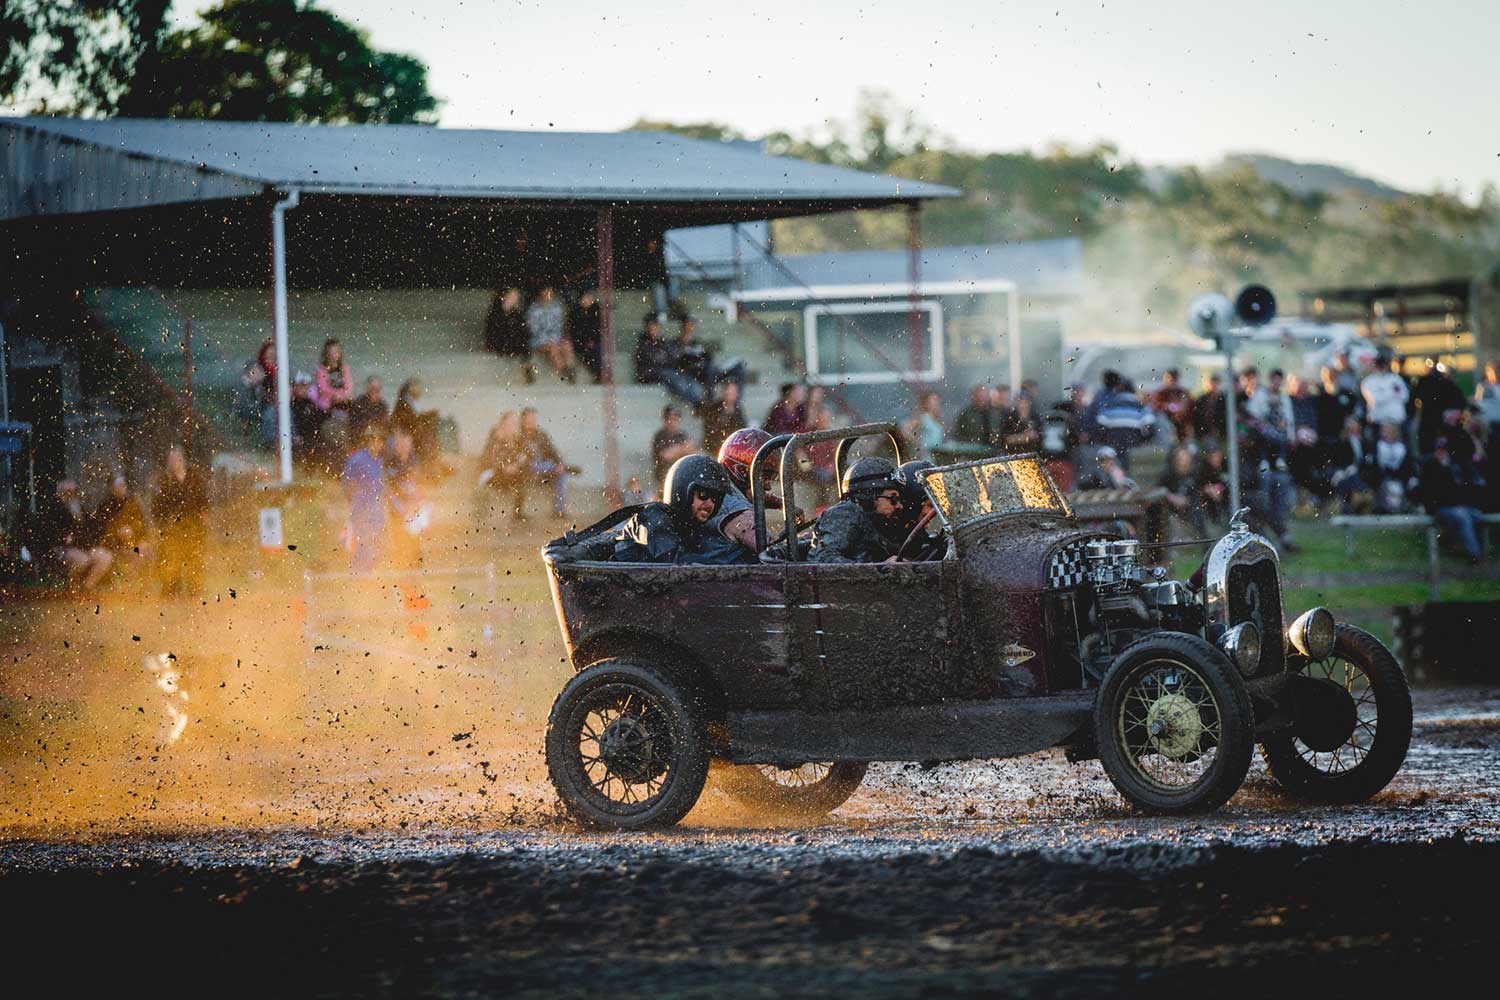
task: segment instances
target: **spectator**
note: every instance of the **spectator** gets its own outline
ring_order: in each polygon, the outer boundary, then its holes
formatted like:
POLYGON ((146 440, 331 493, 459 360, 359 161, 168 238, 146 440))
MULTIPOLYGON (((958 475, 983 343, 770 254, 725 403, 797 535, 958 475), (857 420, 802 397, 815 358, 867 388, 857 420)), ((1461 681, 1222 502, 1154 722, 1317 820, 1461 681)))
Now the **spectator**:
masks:
POLYGON ((1189 440, 1193 435, 1193 400, 1187 389, 1180 384, 1180 375, 1178 369, 1168 369, 1163 375, 1162 385, 1152 396, 1152 408, 1173 427, 1178 442, 1189 440))
POLYGON ((1042 402, 1040 397, 1040 393, 1038 383, 1033 379, 1022 379, 1019 391, 1018 397, 1025 397, 1031 400, 1034 411, 1039 410, 1042 402))
POLYGON ((571 476, 576 475, 582 470, 578 467, 566 464, 562 459, 549 435, 540 428, 538 413, 535 408, 527 407, 521 411, 521 442, 532 484, 551 486, 553 494, 552 511, 554 517, 563 518, 567 516, 567 485, 571 476))
POLYGON ((202 589, 207 522, 208 500, 206 482, 198 469, 189 467, 184 449, 178 445, 168 450, 165 471, 159 483, 152 507, 152 516, 161 534, 157 567, 164 594, 198 594, 202 589))
POLYGON ((1085 416, 1084 426, 1091 440, 1110 446, 1123 470, 1128 471, 1131 450, 1149 440, 1155 435, 1155 422, 1153 416, 1136 395, 1133 387, 1115 371, 1105 371, 1102 390, 1091 404, 1085 416))
POLYGON ((1433 356, 1426 359, 1426 372, 1418 379, 1412 394, 1417 409, 1418 421, 1418 450, 1424 454, 1429 453, 1436 438, 1440 436, 1450 436, 1450 443, 1463 417, 1465 402, 1462 392, 1451 376, 1447 365, 1433 356))
POLYGON ((1346 513, 1355 508, 1367 506, 1370 485, 1363 479, 1368 451, 1364 440, 1362 424, 1358 418, 1352 415, 1346 418, 1342 432, 1330 447, 1327 456, 1328 479, 1332 496, 1338 500, 1342 511, 1346 513))
MULTIPOLYGON (((806 455, 806 466, 818 488, 818 501, 820 506, 830 503, 837 498, 836 463, 837 441, 824 441, 809 446, 806 455)), ((819 431, 832 429, 834 425, 833 412, 826 406, 822 406, 812 413, 810 430, 819 431)))
POLYGON ((1376 357, 1374 369, 1361 383, 1361 394, 1364 401, 1367 423, 1374 425, 1393 423, 1399 427, 1405 424, 1410 391, 1405 380, 1393 367, 1393 362, 1390 354, 1383 351, 1376 357))
MULTIPOLYGON (((264 388, 265 373, 256 361, 252 360, 245 363, 240 377, 234 389, 233 411, 239 425, 246 433, 259 437, 264 434, 263 422, 266 414, 264 388)), ((274 439, 274 415, 271 435, 274 439)))
POLYGON ((711 351, 695 338, 696 320, 690 315, 684 315, 680 322, 680 332, 677 345, 677 370, 697 383, 697 400, 700 404, 708 399, 716 385, 722 382, 732 382, 742 387, 746 378, 746 363, 742 360, 733 358, 727 366, 716 365, 711 351))
POLYGON ((1061 491, 1065 493, 1072 491, 1075 471, 1073 455, 1080 442, 1080 438, 1077 414, 1082 411, 1081 399, 1083 391, 1082 384, 1076 384, 1069 389, 1069 398, 1055 404, 1043 421, 1041 439, 1039 447, 1046 460, 1049 472, 1061 491))
POLYGON ((528 336, 520 289, 513 288, 497 289, 494 294, 485 320, 484 343, 486 349, 497 354, 521 358, 530 363, 528 336))
POLYGON ((391 416, 391 424, 393 428, 404 431, 412 436, 418 461, 425 470, 440 464, 440 448, 438 438, 439 414, 434 410, 427 410, 421 402, 426 391, 419 379, 411 378, 402 383, 391 416))
POLYGON ((1352 366, 1348 352, 1344 350, 1339 350, 1334 353, 1332 360, 1332 365, 1335 381, 1339 389, 1359 395, 1361 388, 1361 375, 1352 366))
POLYGON ((1395 423, 1380 424, 1379 438, 1373 447, 1365 451, 1366 463, 1361 475, 1362 480, 1375 492, 1376 505, 1381 513, 1401 513, 1408 507, 1408 493, 1415 485, 1418 470, 1416 462, 1403 438, 1400 425, 1395 423))
POLYGON ((1196 487, 1206 522, 1223 523, 1228 515, 1229 486, 1225 452, 1216 438, 1200 439, 1200 454, 1196 476, 1196 487))
POLYGON ((638 476, 632 475, 627 480, 622 493, 622 505, 627 507, 641 505, 647 502, 647 496, 638 476))
POLYGON ((582 291, 570 312, 568 330, 575 357, 590 373, 596 385, 601 381, 601 316, 597 290, 582 291))
POLYGON ((298 372, 292 380, 290 408, 293 450, 301 460, 320 469, 324 464, 324 442, 322 431, 326 416, 313 399, 314 389, 313 377, 304 372, 298 372))
POLYGON ((903 431, 908 441, 912 444, 916 457, 932 461, 933 450, 941 445, 945 435, 941 406, 941 398, 937 392, 928 390, 918 395, 913 415, 904 426, 903 431))
POLYGON ((1483 379, 1477 383, 1473 400, 1478 409, 1479 416, 1483 422, 1487 439, 1487 447, 1490 452, 1500 451, 1500 358, 1492 358, 1485 363, 1483 379))
POLYGON ((1420 471, 1418 490, 1426 509, 1443 527, 1457 535, 1459 543, 1471 565, 1478 565, 1482 556, 1476 526, 1480 511, 1477 506, 1479 485, 1472 471, 1453 459, 1449 452, 1449 443, 1446 437, 1439 437, 1434 442, 1432 455, 1424 461, 1420 471))
POLYGON ((1208 384, 1206 389, 1194 403, 1192 417, 1194 435, 1199 438, 1209 438, 1220 441, 1227 437, 1227 401, 1223 387, 1223 377, 1218 373, 1213 373, 1208 376, 1208 384))
POLYGON ((1000 415, 993 408, 989 388, 983 383, 973 386, 970 392, 970 403, 959 413, 951 433, 955 441, 995 448, 998 444, 1001 425, 1000 415))
POLYGON ((1246 368, 1239 374, 1237 389, 1237 406, 1240 412, 1249 415, 1259 422, 1265 420, 1269 403, 1260 381, 1258 369, 1254 365, 1246 368))
POLYGON ((1247 414, 1241 425, 1240 474, 1241 494, 1260 530, 1268 530, 1276 535, 1283 550, 1290 554, 1301 550, 1292 537, 1291 515, 1295 505, 1296 491, 1285 457, 1285 441, 1276 437, 1266 423, 1258 421, 1247 414))
POLYGON ((85 517, 77 483, 72 478, 64 478, 57 483, 52 497, 40 503, 31 535, 38 559, 60 567, 66 572, 69 586, 80 586, 87 591, 97 589, 113 566, 113 556, 107 547, 100 543, 93 525, 85 517))
POLYGON ((827 389, 822 385, 814 384, 807 387, 805 396, 799 407, 798 416, 798 429, 805 431, 813 428, 817 412, 825 407, 827 389))
POLYGON ((662 410, 662 425, 653 435, 651 446, 654 480, 658 487, 665 479, 667 471, 676 460, 687 455, 696 453, 699 449, 681 427, 681 413, 675 406, 669 405, 662 410))
POLYGON ((111 481, 109 491, 93 512, 91 518, 94 540, 109 551, 116 561, 132 559, 148 562, 153 552, 144 506, 130 491, 127 478, 123 475, 116 475, 111 481))
POLYGON ((319 365, 315 372, 312 399, 325 416, 336 410, 346 410, 353 399, 353 375, 343 356, 341 342, 336 338, 328 338, 323 345, 319 365))
POLYGON ((1079 488, 1083 490, 1116 489, 1131 490, 1136 489, 1137 485, 1120 463, 1118 454, 1113 447, 1106 445, 1098 448, 1095 455, 1096 469, 1080 481, 1079 488))
POLYGON ((662 339, 660 318, 652 312, 646 316, 642 333, 638 339, 635 352, 636 381, 643 384, 659 384, 674 396, 696 407, 703 402, 702 386, 696 381, 678 370, 679 353, 677 344, 662 339))
POLYGON ((390 560, 396 568, 411 569, 420 566, 422 559, 420 538, 430 524, 432 506, 426 500, 419 476, 419 464, 416 458, 413 438, 406 431, 398 429, 392 433, 383 460, 383 472, 385 480, 385 495, 390 515, 389 542, 390 560))
POLYGON ((1316 430, 1319 441, 1329 445, 1341 435, 1347 419, 1352 416, 1362 420, 1362 398, 1357 389, 1350 389, 1339 381, 1336 371, 1331 366, 1323 366, 1320 370, 1320 393, 1314 397, 1316 414, 1316 430))
POLYGON ((562 304, 557 300, 553 287, 543 287, 525 313, 529 344, 533 361, 539 356, 546 358, 563 382, 571 384, 577 380, 572 342, 567 338, 565 313, 562 304))
POLYGON ((710 401, 700 413, 703 424, 703 449, 710 454, 716 454, 725 439, 736 430, 749 425, 740 402, 741 388, 737 382, 729 381, 719 385, 715 398, 710 401))
POLYGON ((383 397, 383 384, 380 378, 372 375, 368 378, 363 392, 350 403, 348 411, 350 440, 354 442, 362 442, 366 428, 373 424, 383 426, 390 422, 390 410, 383 397))
POLYGON ((488 489, 497 495, 510 495, 512 499, 511 514, 516 521, 526 521, 524 510, 531 477, 521 431, 521 417, 516 411, 506 411, 490 431, 480 458, 479 487, 488 489))
POLYGON ((1166 468, 1160 481, 1160 486, 1167 491, 1167 500, 1173 514, 1187 523, 1194 532, 1194 537, 1204 537, 1208 531, 1202 495, 1192 453, 1184 444, 1177 444, 1169 451, 1166 468))
POLYGON ((266 338, 257 352, 256 363, 264 374, 263 383, 263 399, 266 406, 274 410, 277 392, 277 365, 275 344, 273 338, 266 338))
POLYGON ((1001 427, 1001 444, 1005 454, 1021 454, 1035 452, 1039 449, 1042 435, 1042 423, 1034 414, 1031 396, 1021 395, 1016 398, 1014 408, 1007 413, 1001 427))
MULTIPOLYGON (((387 491, 383 458, 385 439, 378 427, 371 425, 366 428, 362 446, 351 454, 344 464, 342 474, 343 487, 349 504, 348 542, 353 572, 364 574, 373 571, 384 550, 388 515, 387 491)), ((399 433, 409 435, 408 431, 401 429, 399 433)))
POLYGON ((807 397, 806 387, 800 383, 788 382, 781 385, 779 398, 769 411, 763 423, 763 429, 773 435, 796 433, 803 429, 805 416, 803 406, 807 397))

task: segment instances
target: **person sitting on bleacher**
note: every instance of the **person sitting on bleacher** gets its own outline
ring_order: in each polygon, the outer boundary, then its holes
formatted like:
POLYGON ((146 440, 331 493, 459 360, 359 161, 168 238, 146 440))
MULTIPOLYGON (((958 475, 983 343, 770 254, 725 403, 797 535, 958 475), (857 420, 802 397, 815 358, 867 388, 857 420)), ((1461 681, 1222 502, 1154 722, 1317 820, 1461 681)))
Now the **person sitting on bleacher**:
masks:
POLYGON ((1481 512, 1476 505, 1483 483, 1467 463, 1454 460, 1446 436, 1435 440, 1433 455, 1423 463, 1418 480, 1418 492, 1427 510, 1443 528, 1454 532, 1471 565, 1477 565, 1483 558, 1476 527, 1481 512))
POLYGON ((1377 510, 1381 513, 1403 513, 1408 506, 1407 495, 1416 482, 1417 466, 1401 436, 1401 428, 1392 422, 1380 425, 1380 438, 1365 454, 1366 462, 1360 477, 1374 491, 1377 510))

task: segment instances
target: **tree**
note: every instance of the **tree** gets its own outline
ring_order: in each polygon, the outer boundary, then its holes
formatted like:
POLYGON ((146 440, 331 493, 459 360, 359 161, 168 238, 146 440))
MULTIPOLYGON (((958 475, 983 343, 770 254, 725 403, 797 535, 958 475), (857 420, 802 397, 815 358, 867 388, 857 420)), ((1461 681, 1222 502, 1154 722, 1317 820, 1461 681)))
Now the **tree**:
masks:
POLYGON ((166 16, 172 0, 6 0, 0 7, 0 102, 12 103, 26 111, 88 115, 109 113, 129 86, 140 57, 158 47, 165 33, 166 16))
POLYGON ((0 67, 0 96, 51 112, 239 120, 364 123, 433 121, 438 103, 428 90, 426 66, 415 57, 373 49, 365 33, 307 0, 226 0, 202 13, 200 22, 172 32, 163 29, 170 0, 78 0, 72 3, 18 0, 0 22, 9 38, 0 67))

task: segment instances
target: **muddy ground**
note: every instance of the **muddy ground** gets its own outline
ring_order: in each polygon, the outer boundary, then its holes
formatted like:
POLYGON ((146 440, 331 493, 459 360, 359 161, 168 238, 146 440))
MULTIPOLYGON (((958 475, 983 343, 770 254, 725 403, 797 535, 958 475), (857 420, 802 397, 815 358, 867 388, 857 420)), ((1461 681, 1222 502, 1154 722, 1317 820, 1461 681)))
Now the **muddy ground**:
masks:
POLYGON ((273 566, 193 602, 119 591, 99 600, 0 605, 0 925, 9 984, 41 981, 52 994, 82 984, 200 994, 722 996, 1088 995, 1202 988, 1226 995, 1427 989, 1471 971, 1489 977, 1500 916, 1500 689, 1419 690, 1416 735, 1406 767, 1386 793, 1358 808, 1308 808, 1281 797, 1260 767, 1223 811, 1189 819, 1143 819, 1125 808, 1095 761, 1069 765, 1058 751, 1010 761, 937 766, 877 765, 855 798, 824 822, 799 826, 740 811, 712 784, 681 829, 653 835, 588 835, 563 821, 545 779, 539 746, 546 709, 569 670, 558 658, 555 621, 529 545, 514 555, 458 549, 443 571, 413 584, 309 578, 273 566))

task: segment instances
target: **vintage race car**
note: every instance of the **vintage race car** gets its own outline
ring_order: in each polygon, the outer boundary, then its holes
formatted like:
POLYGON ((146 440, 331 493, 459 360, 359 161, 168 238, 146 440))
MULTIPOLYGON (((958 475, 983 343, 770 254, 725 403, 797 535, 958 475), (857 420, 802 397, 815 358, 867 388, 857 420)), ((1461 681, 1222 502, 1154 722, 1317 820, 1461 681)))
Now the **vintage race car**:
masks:
MULTIPOLYGON (((874 760, 930 762, 1011 757, 1061 745, 1073 760, 1098 758, 1120 794, 1142 810, 1177 813, 1217 808, 1241 786, 1258 742, 1274 778, 1291 794, 1323 802, 1361 801, 1384 788, 1404 762, 1413 723, 1409 689, 1397 661, 1377 639, 1316 607, 1287 622, 1277 551, 1236 518, 1189 582, 1165 578, 1165 570, 1142 564, 1138 542, 1083 529, 1035 455, 969 461, 927 471, 924 486, 946 535, 946 555, 938 561, 818 565, 805 560, 804 543, 775 545, 760 496, 756 498, 757 532, 770 551, 750 566, 635 565, 609 562, 612 532, 630 508, 549 544, 543 552, 567 655, 577 671, 556 698, 544 747, 550 776, 568 813, 594 827, 633 829, 674 824, 693 808, 715 760, 729 794, 752 804, 813 816, 834 809, 851 795, 874 760)), ((795 510, 793 454, 811 444, 836 440, 839 468, 859 437, 885 436, 900 455, 894 425, 876 424, 772 439, 754 460, 752 483, 778 454, 785 510, 795 510)))

